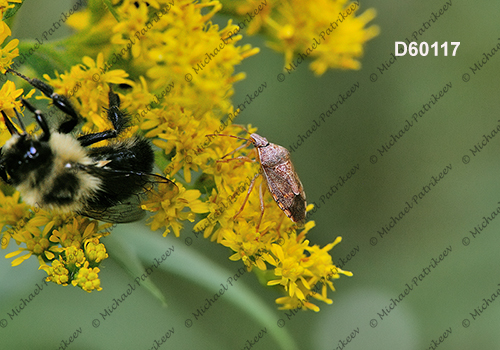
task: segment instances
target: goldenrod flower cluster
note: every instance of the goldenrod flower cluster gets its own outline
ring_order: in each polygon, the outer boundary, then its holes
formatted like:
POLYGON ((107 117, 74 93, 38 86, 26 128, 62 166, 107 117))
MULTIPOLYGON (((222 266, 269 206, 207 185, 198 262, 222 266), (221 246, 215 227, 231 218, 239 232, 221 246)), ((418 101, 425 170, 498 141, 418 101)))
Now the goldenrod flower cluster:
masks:
POLYGON ((359 1, 335 0, 320 0, 316 1, 298 0, 228 0, 223 3, 230 7, 240 15, 239 20, 235 22, 242 28, 246 28, 249 34, 264 33, 269 37, 268 46, 285 55, 285 70, 292 71, 306 58, 312 59, 310 69, 314 71, 316 75, 321 75, 329 69, 358 69, 362 66, 358 60, 363 54, 363 45, 379 34, 379 28, 375 25, 364 28, 376 15, 375 9, 367 9, 361 15, 356 16, 363 3, 359 1))
MULTIPOLYGON (((68 66, 57 69, 53 78, 46 74, 42 76, 58 93, 69 96, 84 120, 82 133, 97 132, 111 127, 105 115, 110 87, 119 95, 122 108, 131 115, 133 124, 121 138, 140 132, 158 148, 157 165, 177 186, 177 192, 168 185, 160 185, 155 194, 141 204, 151 215, 148 222, 152 230, 162 230, 165 236, 171 231, 179 237, 185 221, 196 222, 194 231, 232 250, 231 261, 241 260, 249 271, 254 270, 266 278, 269 286, 280 286, 286 295, 276 301, 284 309, 301 308, 319 311, 312 298, 331 304, 327 289, 334 290, 332 280, 352 273, 336 268, 329 252, 341 238, 322 248, 311 244, 305 235, 315 226, 311 220, 301 230, 282 212, 267 190, 259 164, 253 147, 244 148, 234 155, 240 159, 221 162, 217 161, 242 144, 234 138, 209 135, 220 133, 245 137, 241 128, 232 124, 240 112, 232 106, 234 83, 245 78, 244 73, 235 74, 235 66, 260 51, 248 45, 239 45, 243 32, 241 26, 230 21, 222 28, 212 23, 212 18, 223 7, 219 1, 191 0, 122 1, 107 9, 100 1, 89 0, 87 8, 72 15, 64 22, 76 32, 57 45, 65 48, 63 60, 68 66), (249 187, 254 179, 255 186, 241 212, 249 187), (261 192, 265 210, 261 212, 261 192)), ((78 286, 86 291, 101 290, 98 265, 109 256, 99 239, 110 233, 111 224, 103 223, 70 213, 53 213, 25 205, 15 190, 2 183, 0 194, 0 226, 3 249, 13 240, 21 247, 6 258, 18 256, 11 264, 16 265, 35 254, 48 280, 58 284, 78 286)), ((246 29, 250 34, 264 29, 272 35, 274 48, 285 53, 286 62, 291 61, 293 55, 305 49, 313 33, 316 37, 337 12, 346 10, 346 1, 267 1, 246 29)), ((376 34, 376 28, 364 29, 364 25, 373 18, 373 11, 368 11, 360 17, 354 17, 356 7, 338 32, 331 32, 321 48, 311 54, 313 70, 319 75, 329 68, 357 68, 363 44, 376 34)), ((0 107, 10 118, 15 116, 14 109, 24 113, 20 100, 23 90, 15 87, 11 73, 7 73, 7 79, 0 91, 0 107)), ((1 20, 0 28, 0 72, 5 73, 19 53, 18 39, 6 40, 11 34, 9 27, 1 20)), ((263 1, 236 1, 227 7, 241 15, 259 7, 263 1)), ((10 136, 3 122, 0 126, 0 146, 7 142, 10 136)), ((12 7, 7 1, 0 1, 0 11, 12 7)), ((35 70, 37 62, 25 62, 35 70)), ((48 42, 46 49, 58 50, 48 42)), ((257 131, 249 124, 248 133, 257 131)), ((26 128, 34 130, 34 123, 26 128)), ((24 98, 33 95, 33 89, 24 98)))

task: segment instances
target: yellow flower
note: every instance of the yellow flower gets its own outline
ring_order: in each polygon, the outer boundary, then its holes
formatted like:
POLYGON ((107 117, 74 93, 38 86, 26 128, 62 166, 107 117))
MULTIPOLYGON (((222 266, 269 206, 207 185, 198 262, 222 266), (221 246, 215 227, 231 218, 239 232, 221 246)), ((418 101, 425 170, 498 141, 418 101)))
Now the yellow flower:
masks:
MULTIPOLYGON (((19 56, 19 50, 17 47, 19 43, 19 39, 13 39, 6 45, 0 49, 0 73, 5 74, 6 70, 12 65, 12 61, 15 57, 19 56)), ((11 35, 11 31, 7 24, 0 19, 0 46, 4 42, 7 37, 11 35)), ((0 2, 0 12, 2 9, 2 5, 0 2)))
POLYGON ((63 248, 74 246, 78 248, 82 247, 84 241, 88 239, 102 236, 103 234, 97 232, 103 228, 97 228, 97 221, 82 217, 73 217, 73 220, 68 220, 68 224, 63 226, 59 229, 54 229, 49 239, 51 242, 56 243, 63 248))
POLYGON ((31 215, 30 218, 26 218, 22 221, 26 224, 20 226, 18 230, 12 234, 12 238, 18 243, 24 243, 27 248, 19 248, 19 250, 12 252, 6 255, 6 258, 10 258, 18 255, 24 252, 28 253, 12 260, 12 266, 17 266, 29 258, 33 254, 39 257, 40 262, 46 259, 53 259, 54 255, 50 250, 50 243, 47 237, 48 233, 53 226, 46 225, 43 231, 32 223, 33 215, 31 215))
POLYGON ((47 280, 63 285, 67 285, 71 282, 72 286, 78 286, 88 292, 95 290, 101 290, 100 281, 97 277, 99 270, 97 267, 108 255, 104 246, 99 240, 105 233, 98 232, 110 226, 110 224, 104 224, 98 227, 97 221, 86 218, 78 217, 74 217, 68 224, 62 226, 57 230, 53 230, 50 238, 50 242, 57 244, 52 250, 57 254, 58 258, 51 261, 52 266, 41 261, 41 269, 45 270, 48 275, 47 280))
MULTIPOLYGON (((237 141, 233 138, 220 136, 221 137, 211 137, 210 141, 212 150, 206 150, 211 157, 209 165, 204 172, 213 176, 217 190, 210 199, 211 205, 211 214, 197 225, 195 229, 205 231, 204 235, 208 237, 212 233, 212 239, 219 242, 223 239, 220 231, 211 232, 217 222, 222 227, 235 230, 238 224, 244 225, 245 229, 247 224, 252 225, 255 232, 260 221, 259 232, 263 235, 268 231, 273 231, 272 236, 279 237, 274 230, 281 227, 283 229, 292 226, 292 222, 288 220, 267 190, 267 184, 262 176, 256 177, 260 171, 260 163, 251 160, 256 160, 256 153, 253 147, 244 148, 234 157, 243 157, 243 159, 221 160, 221 157, 236 149, 243 141, 237 141), (251 184, 255 177, 254 189, 251 192, 242 212, 234 220, 234 216, 239 212, 244 202, 251 184), (262 186, 265 212, 261 220, 261 211, 260 190, 262 186)), ((234 126, 230 126, 224 131, 229 135, 236 135, 242 129, 234 126)), ((249 132, 256 132, 250 126, 249 132)))
POLYGON ((86 240, 84 247, 86 258, 91 265, 95 266, 103 260, 108 257, 104 244, 99 243, 99 239, 95 238, 86 240))
MULTIPOLYGON (((111 38, 111 42, 116 45, 122 46, 126 46, 128 42, 132 43, 129 38, 133 38, 136 33, 137 33, 135 40, 141 41, 147 36, 141 32, 144 28, 151 29, 146 25, 149 21, 148 6, 146 3, 132 3, 129 1, 125 1, 119 9, 118 12, 122 20, 114 26, 113 31, 116 34, 111 38)), ((141 54, 143 45, 140 42, 136 45, 131 46, 131 50, 133 58, 138 58, 141 54)), ((152 28, 154 21, 149 24, 152 28)))
POLYGON ((100 286, 100 281, 98 278, 98 274, 100 271, 100 269, 96 267, 92 268, 88 268, 90 262, 86 261, 83 267, 79 269, 78 274, 75 279, 71 282, 74 286, 78 286, 89 293, 94 290, 99 291, 103 289, 100 286))
POLYGON ((12 3, 22 3, 22 0, 0 0, 0 12, 3 18, 3 14, 10 8, 14 8, 16 6, 13 4, 9 4, 9 2, 12 3))
MULTIPOLYGON (((4 111, 11 121, 17 119, 16 114, 14 110, 21 111, 22 106, 21 101, 17 99, 23 94, 23 89, 16 89, 15 84, 11 81, 7 80, 2 86, 0 90, 0 111, 4 111)), ((7 128, 2 115, 0 123, 0 145, 4 145, 11 137, 11 135, 7 128)), ((26 95, 22 98, 30 98, 34 94, 35 90, 33 89, 26 95)), ((33 124, 27 127, 28 130, 32 129, 33 124)))
POLYGON ((69 279, 69 271, 62 262, 58 260, 54 260, 51 267, 47 265, 43 265, 39 268, 46 271, 48 275, 46 281, 50 282, 50 281, 64 286, 68 285, 69 279))
POLYGON ((347 276, 352 276, 351 272, 343 270, 333 265, 332 258, 328 252, 341 241, 341 237, 338 237, 334 242, 327 245, 323 248, 320 248, 316 245, 304 248, 309 252, 308 265, 308 269, 313 273, 313 277, 307 281, 310 285, 314 285, 324 279, 327 279, 326 283, 333 292, 335 289, 329 279, 338 279, 340 274, 343 274, 347 276))
POLYGON ((274 272, 277 277, 281 277, 280 279, 268 281, 268 285, 283 285, 288 292, 288 296, 276 299, 276 302, 283 305, 279 309, 292 309, 296 308, 309 309, 315 311, 319 311, 318 307, 310 301, 311 297, 331 305, 332 300, 327 297, 327 285, 332 291, 336 291, 330 279, 338 279, 342 273, 347 276, 352 276, 351 272, 341 270, 334 265, 328 251, 341 241, 340 236, 332 243, 321 249, 317 246, 309 247, 306 241, 298 241, 293 233, 289 239, 285 239, 282 246, 274 244, 272 248, 273 254, 277 257, 274 272), (321 293, 317 292, 321 287, 321 293), (306 250, 309 254, 304 254, 306 250))
POLYGON ((66 24, 72 28, 76 30, 82 30, 88 27, 91 23, 90 18, 91 20, 91 16, 90 12, 86 11, 77 11, 79 12, 74 13, 69 17, 66 20, 66 24))
POLYGON ((278 7, 281 1, 273 1, 269 0, 265 1, 261 0, 246 0, 235 2, 231 1, 227 3, 227 6, 235 6, 235 12, 242 17, 242 21, 236 21, 241 25, 241 29, 245 29, 247 34, 251 35, 255 34, 265 26, 265 22, 267 18, 269 18, 275 8, 278 7), (247 14, 254 14, 254 11, 258 11, 258 15, 252 17, 247 14))
POLYGON ((192 113, 195 118, 199 119, 216 108, 220 110, 219 118, 226 113, 230 106, 228 98, 233 94, 232 85, 237 81, 243 79, 244 74, 233 75, 235 65, 240 63, 244 58, 257 53, 259 49, 252 49, 249 45, 235 46, 242 36, 237 36, 227 39, 229 32, 237 28, 229 22, 225 28, 220 30, 218 26, 211 23, 210 19, 221 7, 217 1, 201 1, 193 4, 190 0, 178 0, 172 5, 167 1, 162 1, 158 8, 141 4, 137 9, 134 2, 126 1, 119 11, 121 20, 113 29, 114 34, 112 42, 126 49, 123 58, 131 51, 133 56, 132 65, 139 75, 145 75, 151 82, 153 92, 162 92, 174 81, 173 92, 168 96, 170 105, 176 103, 192 113), (201 15, 207 9, 208 13, 201 15))
MULTIPOLYGON (((83 133, 111 128, 104 113, 108 103, 108 92, 112 83, 121 100, 121 108, 131 115, 133 125, 142 124, 154 142, 162 148, 167 162, 174 158, 176 168, 169 171, 173 177, 183 167, 186 182, 191 182, 191 172, 208 168, 207 161, 215 153, 193 151, 204 143, 205 134, 214 132, 220 125, 220 118, 233 111, 229 100, 234 82, 243 78, 244 74, 232 76, 234 65, 259 50, 235 46, 239 38, 232 38, 212 65, 222 67, 226 74, 221 77, 220 71, 208 67, 193 84, 185 79, 187 72, 196 75, 192 65, 204 59, 206 51, 220 50, 221 38, 226 39, 228 29, 235 28, 230 23, 222 30, 208 22, 221 7, 217 2, 203 1, 197 3, 181 0, 173 6, 166 6, 171 1, 152 1, 145 3, 126 0, 109 10, 120 19, 119 23, 109 14, 97 14, 94 7, 90 7, 68 20, 68 24, 80 31, 81 36, 68 39, 68 55, 95 52, 92 56, 86 55, 81 60, 82 64, 75 65, 63 73, 56 73, 55 79, 44 74, 45 80, 60 94, 67 95, 86 122, 82 129, 83 133), (164 65, 166 69, 155 73, 154 69, 172 58, 176 58, 164 65), (194 140, 191 131, 198 129, 200 132, 194 140), (83 24, 75 24, 73 18, 83 19, 83 24), (160 10, 165 12, 160 23, 158 19, 160 10), (166 91, 163 82, 173 85, 166 91), (123 90, 121 85, 131 86, 130 90, 123 90), (180 124, 176 117, 180 115, 184 118, 180 124), (200 96, 204 99, 201 108, 199 102, 200 96), (97 33, 93 28, 105 29, 97 33), (135 81, 127 78, 132 73, 135 81), (125 66, 128 70, 118 69, 125 66), (177 131, 182 131, 175 137, 177 131)), ((15 265, 32 255, 38 256, 41 266, 48 274, 48 279, 60 284, 76 284, 86 290, 99 289, 98 285, 89 286, 89 276, 97 271, 89 271, 107 257, 106 249, 99 241, 104 225, 99 227, 96 222, 77 216, 69 216, 64 223, 54 215, 43 211, 35 212, 28 208, 20 217, 26 217, 26 224, 14 233, 3 234, 14 238, 22 247, 7 257, 23 256, 14 260, 15 265)), ((164 228, 165 234, 172 230, 179 236, 183 220, 194 221, 196 214, 208 212, 209 205, 200 200, 201 191, 178 186, 160 185, 157 197, 143 203, 143 208, 154 213, 149 223, 153 229, 164 228)), ((13 108, 22 109, 17 99, 22 92, 9 82, 4 86, 1 102, 7 113, 13 113, 13 108)), ((3 220, 5 227, 12 227, 19 218, 6 216, 3 220)), ((126 137, 138 130, 132 127, 119 137, 126 137)), ((11 206, 1 208, 12 211, 15 207, 11 206)), ((5 33, 10 35, 9 27, 5 27, 5 33)))
POLYGON ((3 233, 4 237, 12 237, 18 244, 22 244, 26 247, 20 247, 17 251, 7 254, 6 259, 21 255, 12 261, 12 266, 17 266, 33 255, 37 256, 40 264, 40 268, 46 271, 48 275, 47 280, 58 284, 67 285, 74 280, 74 276, 79 275, 76 285, 88 291, 95 289, 100 290, 99 282, 94 275, 96 266, 108 256, 103 245, 99 243, 99 238, 106 234, 97 232, 111 225, 105 224, 98 227, 95 220, 63 214, 55 214, 36 208, 31 208, 25 205, 17 204, 17 211, 14 207, 20 196, 16 191, 13 197, 6 197, 0 210, 0 214, 3 219, 3 225, 7 224, 12 227, 3 233), (87 269, 90 263, 95 270, 87 269), (89 274, 88 280, 81 282, 89 274), (4 210, 10 206, 10 211, 4 210))
MULTIPOLYGON (((335 267, 328 252, 340 239, 322 249, 315 246, 309 246, 309 241, 305 237, 315 224, 311 220, 298 234, 296 225, 283 213, 267 189, 267 183, 261 175, 256 177, 260 170, 260 163, 250 161, 256 159, 256 152, 254 147, 243 148, 232 155, 235 159, 220 159, 245 142, 221 136, 211 138, 211 146, 216 155, 212 161, 219 160, 212 169, 203 170, 214 177, 215 188, 208 201, 210 214, 195 226, 195 231, 204 231, 204 236, 232 249, 234 253, 229 259, 236 261, 241 259, 249 271, 255 266, 262 271, 268 270, 268 266, 272 266, 271 272, 275 277, 268 281, 269 286, 279 285, 287 292, 288 297, 276 300, 286 308, 295 308, 299 304, 304 308, 319 311, 318 307, 308 300, 312 296, 318 300, 329 303, 326 289, 319 294, 312 290, 318 281, 324 281, 333 291, 332 278, 338 278, 339 273, 352 275, 335 267), (260 186, 263 191, 264 214, 261 210, 260 186), (254 179, 253 190, 247 194, 254 179)), ((230 125, 228 135, 237 135, 241 129, 230 125)), ((257 131, 249 126, 249 132, 257 131)), ((306 210, 310 210, 314 207, 310 204, 306 210)))
MULTIPOLYGON (((199 213, 203 217, 195 226, 196 231, 233 251, 229 259, 242 262, 249 271, 259 273, 270 286, 282 289, 287 295, 276 300, 281 307, 319 310, 312 299, 330 303, 327 290, 334 291, 332 280, 352 273, 336 268, 329 252, 340 239, 322 248, 310 244, 306 234, 316 225, 311 220, 300 230, 283 212, 270 194, 254 147, 241 147, 246 141, 214 134, 249 136, 233 123, 241 111, 233 107, 231 100, 236 82, 244 78, 244 73, 234 74, 236 64, 259 51, 247 45, 237 46, 241 38, 240 27, 230 20, 223 26, 212 24, 212 18, 222 7, 218 1, 176 0, 173 6, 169 0, 138 1, 125 0, 110 2, 109 12, 102 13, 94 5, 73 16, 68 22, 78 33, 57 45, 63 45, 67 62, 79 62, 54 78, 44 77, 57 93, 67 95, 86 122, 82 129, 83 134, 112 128, 106 114, 110 88, 119 96, 122 110, 130 116, 130 127, 118 137, 126 138, 137 132, 148 138, 159 150, 155 155, 159 167, 173 182, 159 182, 141 208, 151 213, 147 224, 154 230, 162 229, 165 236, 171 231, 178 237, 186 219, 194 223, 199 213)), ((59 284, 77 286, 88 292, 101 289, 98 265, 109 256, 101 240, 110 226, 75 214, 52 213, 23 205, 17 192, 8 189, 0 193, 0 222, 4 248, 10 238, 22 246, 6 257, 17 257, 12 263, 16 265, 34 255, 50 281, 59 284)), ((249 31, 267 30, 274 36, 276 48, 284 52, 288 63, 294 55, 308 49, 310 40, 340 12, 347 13, 346 1, 312 2, 269 1, 249 27, 249 31)), ((355 68, 356 58, 362 54, 362 44, 375 32, 363 29, 370 16, 354 17, 355 8, 334 32, 326 34, 317 50, 309 54, 315 59, 312 66, 318 75, 332 67, 355 68)), ((0 91, 0 107, 11 117, 15 117, 14 108, 23 111, 17 99, 23 93, 8 81, 0 91)), ((17 43, 13 41, 3 51, 1 64, 8 64, 8 59, 15 54, 17 43)), ((238 10, 249 11, 260 4, 252 0, 238 10)), ((2 140, 11 137, 2 125, 2 140)), ((248 126, 248 133, 256 132, 255 128, 248 126)))
POLYGON ((201 193, 197 190, 186 190, 179 182, 176 189, 173 184, 160 183, 158 187, 158 191, 154 191, 151 195, 149 200, 143 202, 141 208, 145 210, 155 213, 149 220, 149 224, 153 231, 164 228, 163 236, 166 236, 170 231, 170 227, 174 232, 175 236, 179 237, 182 226, 181 220, 185 220, 194 221, 196 213, 204 213, 208 211, 207 205, 199 200, 201 193), (183 211, 187 207, 191 211, 183 211))
POLYGON ((286 239, 284 247, 277 244, 272 245, 271 250, 277 261, 276 267, 274 271, 276 276, 281 278, 275 280, 269 281, 267 285, 272 285, 281 284, 289 293, 290 297, 296 296, 300 299, 304 299, 305 297, 302 291, 298 286, 298 282, 309 287, 305 278, 305 276, 310 277, 310 272, 302 266, 303 250, 308 246, 308 241, 305 241, 298 245, 291 239, 286 239))
POLYGON ((103 108, 107 108, 109 104, 108 91, 109 93, 109 84, 134 84, 131 80, 126 79, 129 75, 122 69, 110 70, 105 66, 103 53, 99 53, 95 61, 86 55, 82 60, 83 64, 80 64, 72 67, 70 71, 62 74, 56 73, 56 78, 52 79, 47 74, 43 76, 49 84, 54 87, 56 92, 71 97, 71 101, 79 112, 88 122, 81 129, 86 132, 109 129, 111 126, 103 108))
POLYGON ((259 13, 250 22, 246 17, 240 22, 250 35, 260 30, 260 31, 268 33, 272 40, 267 44, 277 51, 285 53, 285 68, 290 73, 306 58, 314 59, 310 66, 316 75, 321 75, 328 69, 334 68, 349 69, 360 69, 360 63, 357 59, 363 55, 363 45, 369 40, 378 35, 380 29, 376 26, 365 27, 375 16, 375 10, 369 9, 359 16, 354 15, 359 9, 359 2, 349 2, 345 0, 321 0, 317 1, 297 0, 292 1, 288 0, 281 1, 268 0, 265 7, 261 1, 255 0, 236 1, 236 12, 243 16, 260 8, 259 13), (294 55, 299 57, 293 59, 294 55))
POLYGON ((30 213, 29 211, 30 207, 20 201, 20 195, 17 191, 11 196, 7 196, 0 190, 0 232, 2 232, 2 238, 1 243, 2 249, 6 248, 13 234, 24 226, 29 219, 30 213), (10 226, 7 230, 3 230, 5 226, 10 226))
POLYGON ((272 257, 268 253, 268 248, 266 244, 260 240, 260 235, 253 226, 248 225, 246 222, 242 222, 238 229, 241 234, 236 234, 233 230, 223 227, 221 230, 222 239, 221 244, 230 248, 236 253, 229 257, 230 260, 236 261, 241 259, 249 271, 256 265, 262 271, 267 270, 266 261, 272 261, 272 257))
POLYGON ((21 102, 17 100, 23 93, 23 89, 17 89, 13 82, 9 80, 5 82, 0 90, 0 96, 3 96, 0 100, 0 110, 5 111, 7 115, 11 118, 15 117, 14 109, 21 111, 21 102))

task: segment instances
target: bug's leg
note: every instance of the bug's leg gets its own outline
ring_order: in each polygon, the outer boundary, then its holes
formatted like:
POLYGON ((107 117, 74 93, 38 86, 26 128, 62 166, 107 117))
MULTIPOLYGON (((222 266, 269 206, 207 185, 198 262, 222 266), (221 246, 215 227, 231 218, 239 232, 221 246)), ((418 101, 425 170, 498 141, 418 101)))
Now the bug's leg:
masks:
POLYGON ((60 95, 54 92, 54 88, 48 84, 38 79, 34 78, 29 78, 22 74, 16 71, 9 68, 7 71, 12 73, 27 81, 31 85, 40 91, 46 96, 52 99, 52 103, 60 110, 71 117, 70 119, 65 121, 59 126, 58 131, 66 134, 70 132, 75 128, 78 123, 80 118, 79 115, 67 97, 63 95, 60 95))
POLYGON ((246 156, 241 156, 237 157, 228 159, 220 159, 216 161, 219 163, 226 163, 235 160, 240 160, 246 162, 255 162, 257 161, 246 156))
POLYGON ((43 132, 43 134, 39 140, 42 141, 48 141, 50 138, 51 133, 44 116, 43 115, 40 110, 37 109, 26 100, 22 98, 22 104, 31 112, 35 115, 35 118, 37 122, 40 126, 43 132))
POLYGON ((252 142, 250 140, 248 141, 244 144, 238 147, 234 150, 227 154, 220 158, 222 159, 232 154, 233 154, 241 149, 249 146, 252 142))
POLYGON ((126 113, 120 110, 120 100, 118 95, 113 92, 110 87, 109 95, 109 106, 107 109, 107 116, 113 125, 113 129, 105 130, 105 131, 92 134, 83 135, 77 138, 82 146, 87 146, 106 139, 116 138, 122 131, 126 129, 130 120, 126 113))
POLYGON ((278 233, 277 235, 277 239, 280 239, 281 235, 280 232, 281 232, 280 230, 282 223, 283 225, 283 221, 284 221, 286 216, 281 215, 281 219, 282 218, 278 224, 278 226, 276 228, 276 232, 278 233))
POLYGON ((259 192, 260 202, 261 214, 258 223, 256 227, 256 231, 258 232, 264 213, 265 208, 264 204, 263 195, 263 190, 262 181, 259 187, 259 192))
MULTIPOLYGON (((253 159, 248 156, 240 156, 232 158, 226 159, 222 159, 225 157, 237 151, 247 145, 248 144, 244 144, 233 151, 227 154, 223 157, 221 159, 217 160, 217 163, 227 163, 234 160, 239 160, 243 162, 257 162, 257 160, 255 159, 253 159)), ((253 148, 252 152, 256 153, 256 149, 254 148, 253 148)))
POLYGON ((261 174, 259 173, 257 173, 253 178, 250 183, 248 191, 243 203, 239 211, 234 215, 233 220, 242 212, 248 200, 250 194, 253 189, 255 182, 256 178, 261 174))

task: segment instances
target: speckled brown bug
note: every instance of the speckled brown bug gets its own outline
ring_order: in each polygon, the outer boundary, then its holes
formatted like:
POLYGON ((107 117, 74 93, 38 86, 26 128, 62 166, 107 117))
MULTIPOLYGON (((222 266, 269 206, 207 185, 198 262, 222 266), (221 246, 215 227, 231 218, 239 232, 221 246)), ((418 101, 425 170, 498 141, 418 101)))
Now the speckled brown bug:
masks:
MULTIPOLYGON (((251 144, 255 145, 258 155, 258 159, 265 177, 270 192, 278 205, 291 220, 301 226, 305 223, 306 215, 306 196, 301 182, 290 160, 290 154, 288 150, 281 146, 271 143, 265 138, 253 132, 248 139, 232 135, 220 134, 206 135, 209 136, 227 136, 247 141, 247 142, 226 155, 222 157, 222 159, 251 144)), ((252 180, 242 207, 235 216, 239 215, 242 211, 254 186, 255 180, 259 174, 256 174, 252 180)), ((262 186, 260 186, 261 215, 256 229, 258 230, 264 211, 264 205, 262 195, 262 186)), ((233 158, 219 161, 224 162, 238 159, 246 161, 256 161, 247 157, 241 156, 233 158)))

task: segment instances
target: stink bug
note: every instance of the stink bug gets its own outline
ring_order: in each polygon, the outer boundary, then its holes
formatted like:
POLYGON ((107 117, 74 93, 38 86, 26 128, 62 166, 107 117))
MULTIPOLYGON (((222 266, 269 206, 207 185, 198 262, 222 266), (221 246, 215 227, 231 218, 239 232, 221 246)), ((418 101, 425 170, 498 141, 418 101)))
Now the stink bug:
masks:
MULTIPOLYGON (((248 139, 232 135, 220 134, 214 134, 206 136, 227 136, 247 141, 246 143, 222 157, 222 159, 251 144, 256 148, 260 165, 263 172, 270 192, 278 205, 291 220, 301 226, 305 223, 306 215, 306 196, 301 182, 290 160, 290 154, 288 150, 281 146, 271 143, 265 138, 253 132, 248 139)), ((243 209, 253 188, 255 180, 259 173, 252 180, 248 190, 247 195, 240 210, 235 216, 239 215, 243 209)), ((261 207, 261 215, 257 228, 258 229, 263 215, 264 207, 261 187, 260 191, 261 207)), ((238 159, 246 161, 256 161, 246 157, 238 157, 219 161, 226 162, 238 159)))

